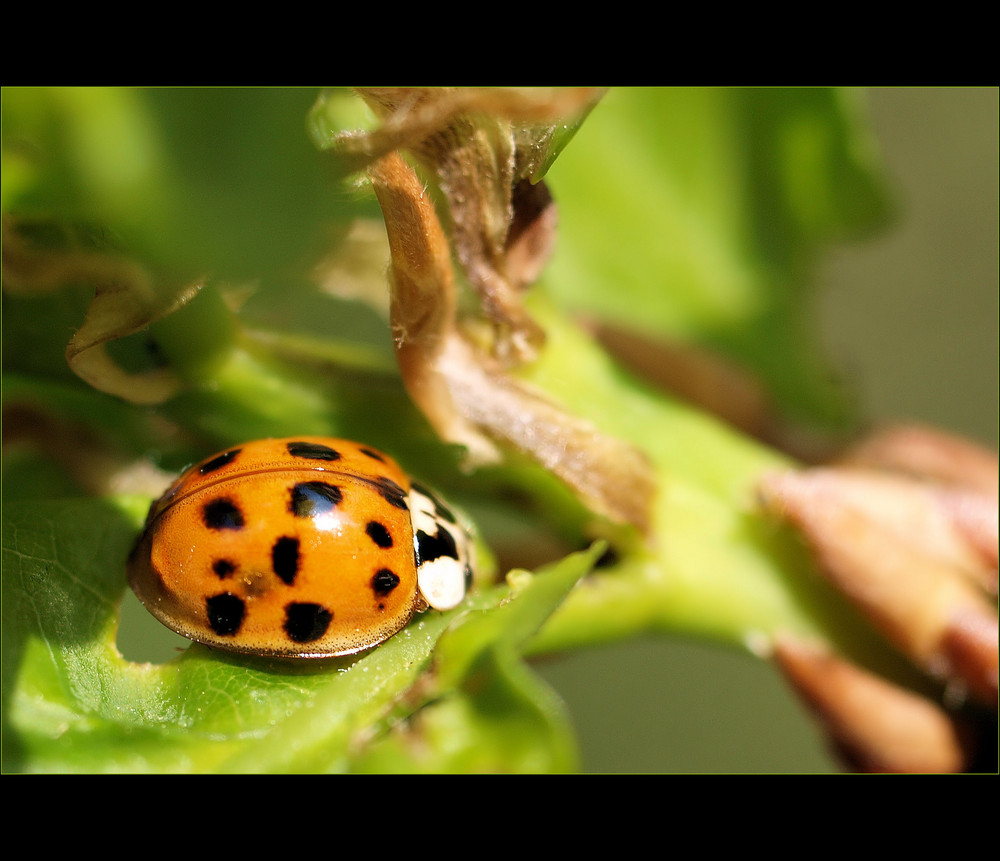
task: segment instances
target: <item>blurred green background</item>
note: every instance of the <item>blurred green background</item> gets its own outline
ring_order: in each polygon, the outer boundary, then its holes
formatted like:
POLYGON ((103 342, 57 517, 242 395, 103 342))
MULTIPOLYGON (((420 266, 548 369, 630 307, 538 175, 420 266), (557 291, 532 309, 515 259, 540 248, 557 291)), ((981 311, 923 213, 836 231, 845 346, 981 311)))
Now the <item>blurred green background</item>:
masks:
MULTIPOLYGON (((966 435, 996 449, 998 433, 998 88, 874 88, 866 91, 870 116, 899 208, 898 221, 872 241, 839 247, 822 267, 816 285, 816 322, 835 364, 844 375, 865 416, 872 421, 903 419, 925 422, 966 435)), ((586 772, 824 772, 838 770, 814 724, 767 664, 716 646, 658 638, 611 646, 550 660, 537 668, 567 701, 578 732, 586 772)), ((579 133, 602 120, 599 105, 579 133)))

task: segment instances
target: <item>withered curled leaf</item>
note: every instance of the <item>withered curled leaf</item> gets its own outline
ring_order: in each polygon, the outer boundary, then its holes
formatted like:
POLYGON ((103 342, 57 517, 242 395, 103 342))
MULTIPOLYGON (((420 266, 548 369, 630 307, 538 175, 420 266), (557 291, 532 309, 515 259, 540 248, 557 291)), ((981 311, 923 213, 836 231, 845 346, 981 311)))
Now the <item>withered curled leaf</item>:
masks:
POLYGON ((518 175, 535 181, 540 178, 551 159, 554 139, 570 134, 582 118, 602 97, 607 88, 591 87, 368 87, 355 90, 382 120, 379 128, 366 132, 346 131, 336 136, 332 148, 347 170, 358 170, 390 152, 401 149, 415 149, 425 139, 441 132, 463 115, 488 118, 487 125, 500 121, 510 122, 518 159, 518 175))
POLYGON ((646 528, 654 488, 645 456, 627 443, 604 435, 588 422, 568 412, 514 377, 490 354, 482 350, 464 333, 457 315, 456 290, 448 243, 434 208, 415 172, 398 153, 389 153, 369 167, 369 174, 384 214, 392 262, 391 320, 399 366, 408 392, 442 438, 468 447, 471 463, 496 462, 502 454, 496 443, 502 442, 534 459, 568 484, 594 510, 613 519, 646 528))
POLYGON ((553 141, 573 128, 603 95, 603 88, 382 88, 356 90, 382 121, 380 128, 366 134, 352 133, 339 136, 331 147, 336 156, 355 169, 400 148, 407 150, 434 180, 451 237, 452 248, 466 280, 478 295, 482 313, 496 327, 492 350, 500 360, 511 365, 531 359, 544 340, 544 333, 525 310, 521 291, 536 279, 554 246, 556 213, 554 203, 540 178, 555 149, 553 141))

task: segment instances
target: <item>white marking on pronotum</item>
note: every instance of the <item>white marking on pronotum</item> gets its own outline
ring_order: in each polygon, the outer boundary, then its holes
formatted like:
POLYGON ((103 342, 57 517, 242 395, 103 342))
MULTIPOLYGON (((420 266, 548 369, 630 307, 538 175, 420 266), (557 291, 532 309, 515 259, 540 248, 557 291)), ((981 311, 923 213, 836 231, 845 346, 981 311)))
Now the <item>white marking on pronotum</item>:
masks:
POLYGON ((452 609, 464 600, 466 589, 466 573, 469 562, 469 552, 467 536, 459 525, 446 522, 438 515, 435 500, 425 491, 412 487, 409 496, 409 505, 414 535, 414 549, 418 564, 417 574, 419 590, 430 606, 438 610, 452 609), (440 555, 433 558, 425 558, 426 554, 422 553, 419 537, 421 533, 440 542, 448 543, 448 536, 454 545, 458 558, 448 555, 440 555))

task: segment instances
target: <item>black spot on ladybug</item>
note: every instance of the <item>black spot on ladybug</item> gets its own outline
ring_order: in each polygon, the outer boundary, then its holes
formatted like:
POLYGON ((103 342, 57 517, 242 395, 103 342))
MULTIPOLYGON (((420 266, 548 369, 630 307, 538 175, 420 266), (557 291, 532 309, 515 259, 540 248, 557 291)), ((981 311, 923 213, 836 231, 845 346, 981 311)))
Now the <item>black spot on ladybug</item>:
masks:
POLYGON ((299 538, 285 536, 278 539, 272 547, 272 566, 275 573, 283 582, 289 585, 293 583, 299 568, 299 538))
POLYGON ((214 530, 241 530, 244 526, 244 519, 241 511, 232 500, 225 498, 219 498, 205 504, 203 508, 203 521, 208 528, 214 530))
POLYGON ((317 640, 325 634, 333 618, 333 614, 323 606, 313 603, 291 603, 286 606, 286 617, 284 625, 285 632, 292 641, 299 643, 307 643, 317 640))
POLYGON ((296 483, 291 489, 290 510, 296 517, 305 518, 313 517, 330 511, 341 503, 343 497, 341 489, 335 485, 320 481, 296 483))
POLYGON ((359 447, 360 452, 373 459, 380 462, 385 463, 385 459, 382 454, 374 450, 364 447, 359 447))
POLYGON ((238 597, 230 593, 221 593, 206 600, 206 609, 209 623, 213 631, 220 636, 231 636, 237 633, 241 626, 245 613, 245 606, 243 601, 238 597))
POLYGON ((215 471, 231 463, 240 453, 242 449, 236 448, 219 455, 204 463, 198 468, 198 472, 202 475, 206 475, 215 471))
POLYGON ((372 589, 377 596, 382 597, 388 596, 400 583, 400 578, 392 570, 385 568, 381 568, 373 576, 371 582, 372 589))
POLYGON ((376 521, 370 521, 366 527, 366 533, 379 548, 389 548, 393 546, 393 540, 387 529, 383 524, 376 521))
POLYGON ((236 564, 230 560, 224 558, 215 560, 212 565, 212 570, 221 580, 229 577, 236 571, 236 564))
POLYGON ((373 482, 376 489, 379 493, 387 502, 395 507, 408 511, 408 506, 405 492, 400 486, 390 479, 385 477, 380 477, 373 482))
POLYGON ((452 558, 457 560, 459 556, 455 540, 452 534, 446 529, 440 529, 436 535, 431 535, 421 530, 417 532, 415 546, 418 566, 442 557, 452 558))
POLYGON ((325 461, 335 461, 341 459, 341 454, 336 450, 323 444, 300 441, 296 441, 287 443, 287 449, 291 455, 305 459, 325 461))

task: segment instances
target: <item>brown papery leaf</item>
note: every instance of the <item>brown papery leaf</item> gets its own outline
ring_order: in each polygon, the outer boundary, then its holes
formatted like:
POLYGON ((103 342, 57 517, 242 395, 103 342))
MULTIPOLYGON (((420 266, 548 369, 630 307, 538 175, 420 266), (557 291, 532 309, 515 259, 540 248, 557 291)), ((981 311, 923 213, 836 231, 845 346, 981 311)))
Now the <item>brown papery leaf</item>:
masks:
POLYGON ((555 207, 543 183, 537 181, 556 131, 587 112, 603 94, 602 88, 358 88, 358 92, 384 123, 372 133, 340 136, 333 149, 342 158, 368 160, 403 147, 433 176, 451 235, 451 245, 465 277, 479 297, 482 312, 495 328, 492 350, 503 363, 515 364, 532 359, 544 341, 544 333, 523 307, 522 290, 535 279, 552 252, 555 238, 555 207))
POLYGON ((829 580, 862 610, 884 634, 925 671, 962 687, 972 687, 985 670, 957 662, 946 640, 956 619, 976 620, 977 630, 992 630, 993 648, 996 652, 997 611, 984 590, 968 572, 976 557, 960 542, 951 523, 919 482, 861 471, 830 468, 784 473, 768 477, 759 485, 764 506, 788 520, 801 532, 829 580))
POLYGON ((495 462, 501 458, 500 441, 527 455, 567 483, 592 509, 611 518, 647 529, 653 486, 646 458, 630 445, 610 437, 509 375, 496 359, 473 344, 459 326, 449 246, 433 206, 415 172, 398 153, 391 153, 372 165, 368 171, 384 214, 392 261, 391 319, 398 361, 407 391, 443 439, 468 447, 471 465, 495 462))
POLYGON ((502 118, 516 123, 512 130, 519 155, 517 174, 524 178, 536 178, 548 156, 547 147, 555 127, 586 113, 603 95, 607 88, 575 87, 448 88, 444 87, 369 87, 354 89, 383 121, 376 130, 361 132, 344 132, 337 136, 332 148, 341 159, 354 160, 349 169, 358 170, 394 150, 417 148, 424 139, 442 131, 460 115, 476 114, 502 118))
POLYGON ((833 654, 822 647, 789 637, 778 637, 774 653, 776 663, 797 692, 819 718, 835 747, 853 769, 868 772, 891 773, 954 773, 964 771, 969 760, 970 732, 934 702, 890 683, 833 654))

